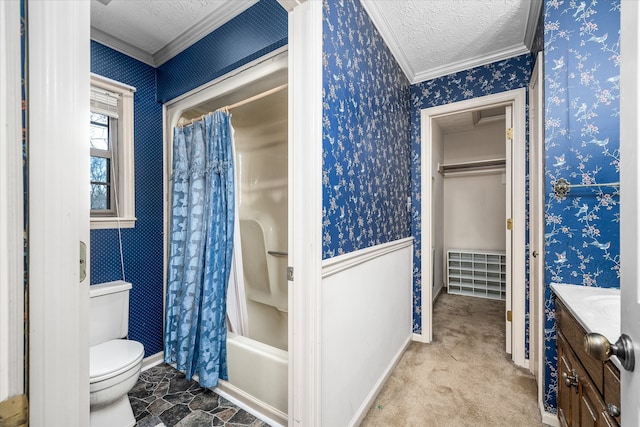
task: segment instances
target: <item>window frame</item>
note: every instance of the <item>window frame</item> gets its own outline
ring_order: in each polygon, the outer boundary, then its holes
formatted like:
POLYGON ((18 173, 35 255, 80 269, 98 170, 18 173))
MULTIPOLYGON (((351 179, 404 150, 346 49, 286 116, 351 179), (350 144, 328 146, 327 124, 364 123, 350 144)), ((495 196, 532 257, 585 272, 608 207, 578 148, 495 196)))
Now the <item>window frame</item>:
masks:
POLYGON ((98 210, 90 212, 90 229, 133 228, 136 222, 135 211, 134 153, 134 121, 133 94, 137 91, 134 87, 91 73, 91 87, 105 90, 119 95, 117 125, 114 133, 111 119, 109 121, 110 143, 112 148, 113 177, 111 177, 112 205, 111 209, 103 211, 98 210))
MULTIPOLYGON (((107 209, 90 209, 90 216, 95 217, 115 217, 119 201, 116 202, 116 189, 114 183, 118 176, 118 172, 119 168, 117 163, 118 155, 118 140, 117 136, 118 128, 118 119, 101 113, 97 113, 107 117, 108 141, 109 148, 106 150, 90 147, 90 157, 104 158, 108 160, 107 165, 107 173, 108 179, 106 183, 110 192, 108 196, 111 206, 107 209)), ((93 185, 94 181, 89 182, 93 185)))

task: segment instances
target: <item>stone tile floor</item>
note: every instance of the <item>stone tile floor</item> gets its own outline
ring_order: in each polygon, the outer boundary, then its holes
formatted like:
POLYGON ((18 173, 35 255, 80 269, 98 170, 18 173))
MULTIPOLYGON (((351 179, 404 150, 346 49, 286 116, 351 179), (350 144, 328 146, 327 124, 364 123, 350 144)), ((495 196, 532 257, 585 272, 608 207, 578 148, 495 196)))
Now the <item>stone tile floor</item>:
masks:
POLYGON ((167 365, 162 364, 141 373, 138 381, 128 395, 137 422, 136 427, 154 427, 158 426, 175 427, 201 427, 208 426, 243 427, 267 427, 266 423, 238 407, 209 389, 200 388, 196 381, 187 381, 184 374, 167 365))

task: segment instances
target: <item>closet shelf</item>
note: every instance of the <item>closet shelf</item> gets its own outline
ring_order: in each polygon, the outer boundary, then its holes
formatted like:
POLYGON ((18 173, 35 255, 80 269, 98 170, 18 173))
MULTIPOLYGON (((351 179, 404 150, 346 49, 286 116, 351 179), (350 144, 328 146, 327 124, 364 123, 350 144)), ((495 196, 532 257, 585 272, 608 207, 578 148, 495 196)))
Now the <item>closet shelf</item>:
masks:
POLYGON ((438 164, 437 168, 439 173, 444 175, 455 174, 472 174, 491 173, 504 172, 506 167, 506 158, 499 158, 497 159, 492 159, 463 162, 438 164))

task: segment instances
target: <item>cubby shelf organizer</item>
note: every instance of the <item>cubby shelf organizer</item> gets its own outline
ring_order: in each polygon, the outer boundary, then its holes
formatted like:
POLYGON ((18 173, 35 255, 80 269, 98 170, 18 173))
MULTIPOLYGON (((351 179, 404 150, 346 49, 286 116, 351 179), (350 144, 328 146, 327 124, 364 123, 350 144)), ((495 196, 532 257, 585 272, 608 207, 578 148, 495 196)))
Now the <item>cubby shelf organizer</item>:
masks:
POLYGON ((467 250, 448 250, 447 255, 447 275, 448 293, 502 300, 506 300, 506 254, 502 252, 467 250))

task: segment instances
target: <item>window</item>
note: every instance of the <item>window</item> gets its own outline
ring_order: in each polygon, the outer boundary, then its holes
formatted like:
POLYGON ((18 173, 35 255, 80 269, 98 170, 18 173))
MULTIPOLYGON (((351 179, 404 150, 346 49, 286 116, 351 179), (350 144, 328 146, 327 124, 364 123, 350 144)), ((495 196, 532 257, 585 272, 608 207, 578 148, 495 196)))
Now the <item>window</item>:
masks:
POLYGON ((90 97, 90 133, 89 137, 90 151, 90 188, 91 228, 130 228, 135 225, 134 192, 133 123, 133 95, 135 88, 92 74, 90 97))
POLYGON ((92 111, 90 122, 90 154, 91 198, 91 207, 92 215, 96 216, 101 215, 114 216, 116 211, 115 204, 115 190, 113 184, 113 177, 117 175, 113 160, 117 158, 117 153, 114 141, 113 135, 117 133, 117 119, 104 114, 97 113, 92 111))

